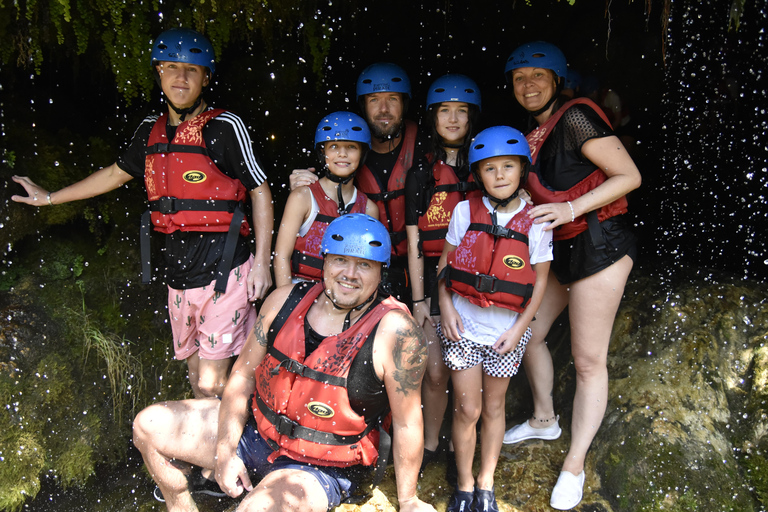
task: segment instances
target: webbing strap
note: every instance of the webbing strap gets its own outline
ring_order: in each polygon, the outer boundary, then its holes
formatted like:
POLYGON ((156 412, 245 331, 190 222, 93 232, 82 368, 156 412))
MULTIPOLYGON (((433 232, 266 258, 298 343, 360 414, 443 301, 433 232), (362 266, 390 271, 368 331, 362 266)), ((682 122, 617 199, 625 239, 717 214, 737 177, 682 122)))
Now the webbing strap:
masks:
POLYGON ((598 250, 601 250, 605 249, 605 239, 600 226, 597 210, 592 210, 586 214, 588 229, 593 246, 598 250))
POLYGON ((374 201, 382 201, 384 202, 392 200, 405 194, 405 189, 397 189, 399 190, 380 192, 382 193, 366 193, 368 198, 374 201))
POLYGON ((291 269, 293 273, 299 273, 299 266, 302 265, 321 270, 323 269, 323 259, 311 255, 305 254, 297 250, 294 250, 291 258, 291 269))
POLYGON ((273 375, 278 375, 280 367, 289 372, 323 383, 335 386, 347 388, 347 378, 338 376, 327 374, 309 367, 295 360, 290 358, 272 346, 268 349, 268 353, 280 363, 269 372, 273 375))
POLYGON ((265 417, 275 428, 278 433, 291 439, 300 439, 316 443, 339 446, 350 445, 358 442, 362 439, 374 428, 378 426, 378 422, 374 421, 368 424, 361 434, 345 436, 328 432, 324 432, 303 426, 284 415, 279 414, 271 409, 261 398, 257 396, 257 404, 260 411, 265 417))
POLYGON ((231 271, 238 240, 241 224, 244 219, 245 214, 239 202, 234 210, 232 219, 227 234, 221 259, 216 269, 216 283, 214 287, 214 291, 222 293, 226 292, 227 283, 230 271, 231 271))
POLYGON ((483 274, 474 274, 447 266, 446 265, 440 275, 445 278, 446 286, 451 287, 451 281, 457 281, 472 287, 481 293, 505 293, 515 295, 523 298, 521 307, 525 308, 533 293, 533 285, 501 280, 494 276, 483 274))
POLYGON ((142 272, 142 284, 150 284, 152 275, 151 263, 151 249, 150 245, 151 235, 151 211, 148 209, 142 214, 140 224, 140 249, 142 272))
POLYGON ((148 146, 146 146, 145 155, 171 153, 177 152, 180 153, 188 153, 205 155, 213 160, 215 155, 206 148, 204 147, 193 145, 187 145, 167 143, 160 143, 148 146))
POLYGON ((241 203, 235 200, 193 199, 181 199, 173 197, 164 196, 150 202, 150 210, 153 212, 159 212, 163 214, 173 214, 182 211, 218 211, 230 213, 234 213, 241 203))
POLYGON ((481 223, 471 223, 468 228, 468 231, 483 231, 495 237, 518 240, 528 245, 528 238, 526 235, 500 225, 493 225, 481 223))

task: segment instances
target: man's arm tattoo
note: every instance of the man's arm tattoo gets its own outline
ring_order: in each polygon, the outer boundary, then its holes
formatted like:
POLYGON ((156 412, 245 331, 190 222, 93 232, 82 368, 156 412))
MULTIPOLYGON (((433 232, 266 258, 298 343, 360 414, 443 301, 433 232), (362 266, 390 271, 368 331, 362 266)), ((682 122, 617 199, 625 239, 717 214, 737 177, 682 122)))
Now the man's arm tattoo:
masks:
POLYGON ((263 320, 266 316, 259 314, 256 322, 253 329, 253 333, 256 337, 259 344, 264 347, 267 347, 268 343, 267 337, 264 332, 263 324, 263 320))
POLYGON ((406 326, 399 328, 395 334, 396 338, 393 357, 396 370, 393 373, 393 378, 399 385, 397 391, 407 395, 412 391, 419 389, 426 368, 427 352, 427 346, 423 331, 411 321, 406 326))

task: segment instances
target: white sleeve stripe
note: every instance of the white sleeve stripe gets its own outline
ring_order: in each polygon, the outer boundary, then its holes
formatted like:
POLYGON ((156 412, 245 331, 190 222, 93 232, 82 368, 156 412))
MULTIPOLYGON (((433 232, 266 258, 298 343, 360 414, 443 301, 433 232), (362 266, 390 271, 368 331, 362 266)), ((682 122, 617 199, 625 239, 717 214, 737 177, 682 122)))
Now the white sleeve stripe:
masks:
POLYGON ((256 182, 260 184, 266 181, 266 175, 263 169, 259 167, 256 159, 253 153, 252 143, 247 130, 240 117, 228 112, 224 112, 216 118, 227 122, 232 126, 243 155, 245 159, 245 164, 250 174, 256 182))
POLYGON ((132 141, 136 136, 136 135, 141 128, 145 123, 150 123, 148 124, 154 125, 157 120, 160 117, 157 115, 149 115, 143 119, 134 132, 132 136, 132 141))

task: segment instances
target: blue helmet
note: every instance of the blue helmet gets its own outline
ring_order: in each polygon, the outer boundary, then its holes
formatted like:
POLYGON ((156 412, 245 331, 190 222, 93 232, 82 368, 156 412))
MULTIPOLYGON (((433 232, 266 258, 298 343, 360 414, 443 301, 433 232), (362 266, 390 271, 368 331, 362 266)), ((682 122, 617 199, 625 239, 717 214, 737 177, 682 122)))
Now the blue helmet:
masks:
POLYGON ((360 97, 369 94, 381 92, 395 92, 404 94, 411 98, 411 90, 410 81, 404 69, 392 63, 381 62, 370 65, 362 71, 357 80, 356 93, 356 98, 359 102, 360 97))
POLYGON ((203 66, 209 69, 211 76, 215 71, 215 59, 214 50, 208 39, 200 33, 190 29, 176 28, 164 31, 156 38, 151 51, 151 60, 153 65, 158 61, 164 61, 179 62, 203 66))
POLYGON ((386 267, 389 266, 391 251, 390 235, 382 223, 372 217, 362 213, 352 213, 334 219, 328 226, 323 236, 321 244, 321 255, 332 254, 350 256, 380 262, 386 267))
POLYGON ((444 102, 462 102, 474 105, 481 109, 481 97, 479 88, 475 82, 467 76, 458 74, 448 74, 439 78, 432 83, 427 94, 427 110, 432 105, 444 102))
POLYGON ((370 131, 366 122, 358 115, 353 113, 342 111, 329 114, 322 119, 317 127, 315 137, 315 145, 330 141, 352 141, 364 144, 369 148, 371 144, 371 138, 370 131))
POLYGON ((499 156, 517 156, 525 159, 522 163, 522 173, 519 184, 518 189, 522 188, 526 181, 531 160, 529 145, 524 135, 516 129, 506 126, 495 126, 486 129, 479 133, 470 144, 468 160, 471 167, 475 173, 475 179, 482 188, 482 181, 477 173, 477 163, 484 159, 499 156))
POLYGON ((564 88, 567 89, 571 89, 576 90, 581 84, 582 78, 580 73, 572 69, 568 69, 567 72, 564 88))
POLYGON ((509 82, 510 76, 510 72, 516 69, 526 67, 534 67, 552 70, 557 78, 565 78, 567 71, 567 64, 565 56, 559 48, 553 44, 541 41, 537 41, 521 45, 512 52, 507 60, 505 68, 505 75, 509 82))
POLYGON ((531 158, 529 145, 525 137, 521 132, 514 128, 506 126, 495 126, 486 129, 479 133, 472 141, 470 145, 468 161, 471 166, 484 159, 499 156, 510 156, 510 155, 523 157, 530 163, 531 158))

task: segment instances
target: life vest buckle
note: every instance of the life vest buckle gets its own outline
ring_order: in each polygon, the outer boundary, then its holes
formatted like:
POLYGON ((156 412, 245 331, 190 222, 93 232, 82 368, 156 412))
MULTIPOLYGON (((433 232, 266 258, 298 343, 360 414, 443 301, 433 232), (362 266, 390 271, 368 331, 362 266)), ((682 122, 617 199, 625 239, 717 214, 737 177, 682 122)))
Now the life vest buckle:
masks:
POLYGON ((155 212, 159 212, 162 214, 172 214, 177 212, 176 205, 176 198, 167 196, 164 196, 152 201, 150 205, 151 211, 155 212))
POLYGON ((478 274, 476 277, 476 282, 474 288, 481 293, 494 293, 495 283, 497 279, 496 277, 484 274, 478 274))
POLYGON ((284 415, 277 415, 277 421, 273 423, 276 430, 280 435, 283 435, 293 439, 295 438, 295 429, 300 425, 291 419, 284 415))
POLYGON ((513 230, 497 224, 493 224, 488 230, 488 233, 495 237, 509 238, 513 238, 513 230))

